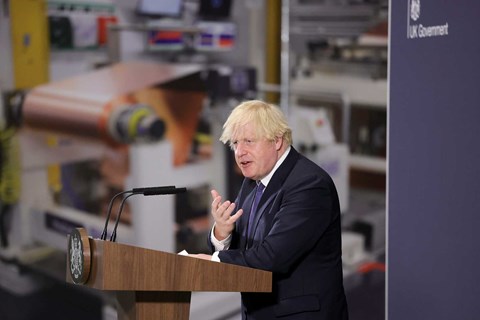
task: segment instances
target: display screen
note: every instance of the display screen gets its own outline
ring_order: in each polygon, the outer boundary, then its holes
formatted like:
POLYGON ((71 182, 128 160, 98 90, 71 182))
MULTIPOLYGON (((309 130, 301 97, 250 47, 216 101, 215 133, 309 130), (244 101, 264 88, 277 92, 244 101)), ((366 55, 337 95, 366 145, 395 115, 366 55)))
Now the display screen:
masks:
POLYGON ((155 17, 178 17, 181 15, 183 8, 183 0, 139 0, 137 4, 137 14, 155 17))
POLYGON ((217 20, 226 19, 230 17, 230 15, 232 0, 200 0, 199 10, 198 14, 201 19, 208 20, 217 20))

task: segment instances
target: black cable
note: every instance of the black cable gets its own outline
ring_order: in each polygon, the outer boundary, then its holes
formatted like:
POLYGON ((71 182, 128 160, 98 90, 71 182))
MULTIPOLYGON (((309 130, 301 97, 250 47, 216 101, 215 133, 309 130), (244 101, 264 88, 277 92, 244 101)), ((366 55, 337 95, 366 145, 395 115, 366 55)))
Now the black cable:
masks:
POLYGON ((106 240, 108 231, 108 226, 110 218, 112 207, 115 199, 118 197, 127 193, 131 193, 133 191, 129 190, 126 190, 128 191, 125 191, 118 193, 113 197, 112 198, 110 202, 107 210, 107 214, 104 228, 102 234, 100 238, 102 240, 106 240))
POLYGON ((115 223, 110 239, 111 242, 115 242, 116 240, 116 232, 120 219, 121 214, 123 210, 124 205, 127 199, 131 196, 136 195, 136 193, 132 193, 124 197, 118 210, 116 218, 115 223))

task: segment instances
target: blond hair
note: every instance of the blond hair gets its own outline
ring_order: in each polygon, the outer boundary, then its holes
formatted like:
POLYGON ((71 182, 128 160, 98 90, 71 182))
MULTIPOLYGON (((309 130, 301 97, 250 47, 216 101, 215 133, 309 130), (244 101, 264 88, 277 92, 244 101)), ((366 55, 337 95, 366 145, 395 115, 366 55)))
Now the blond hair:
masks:
POLYGON ((223 126, 223 132, 219 140, 225 144, 229 142, 231 144, 233 138, 236 134, 239 128, 251 122, 254 126, 256 131, 256 138, 265 138, 272 141, 276 138, 283 138, 287 145, 292 145, 292 132, 282 111, 277 106, 258 100, 251 100, 242 103, 233 109, 223 126))

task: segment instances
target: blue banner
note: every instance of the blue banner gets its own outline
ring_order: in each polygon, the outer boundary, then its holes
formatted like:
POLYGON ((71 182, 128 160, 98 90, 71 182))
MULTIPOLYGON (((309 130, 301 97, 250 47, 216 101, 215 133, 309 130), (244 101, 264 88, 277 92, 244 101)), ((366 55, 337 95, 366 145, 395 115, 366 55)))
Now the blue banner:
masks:
POLYGON ((480 256, 478 247, 480 243, 480 91, 480 0, 390 0, 389 119, 388 164, 387 315, 389 320, 460 319, 480 319, 480 305, 477 300, 480 295, 480 256))

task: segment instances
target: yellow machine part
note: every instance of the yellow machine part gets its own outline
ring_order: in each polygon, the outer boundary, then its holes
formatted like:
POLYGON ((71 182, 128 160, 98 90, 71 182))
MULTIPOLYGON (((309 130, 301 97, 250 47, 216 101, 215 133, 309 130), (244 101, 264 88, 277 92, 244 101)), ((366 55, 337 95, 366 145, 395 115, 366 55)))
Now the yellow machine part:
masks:
MULTIPOLYGON (((15 89, 29 89, 49 81, 49 36, 47 12, 47 0, 10 0, 10 7, 11 34, 12 44, 13 66, 13 76, 15 89)), ((57 191, 61 188, 60 165, 50 165, 48 168, 48 180, 49 186, 52 190, 57 191)), ((47 144, 53 148, 56 144, 56 138, 52 136, 47 138, 47 144)))
MULTIPOLYGON (((280 84, 281 80, 281 63, 280 59, 281 47, 281 31, 281 1, 273 0, 267 0, 266 21, 266 36, 265 65, 265 82, 269 84, 280 84)), ((275 92, 267 92, 265 99, 271 103, 279 103, 280 97, 279 93, 275 92)))
POLYGON ((21 181, 20 174, 19 144, 17 137, 14 134, 13 130, 8 130, 4 131, 0 131, 0 154, 2 157, 0 161, 1 166, 0 170, 0 203, 5 204, 12 204, 17 202, 20 196, 21 181))
POLYGON ((16 89, 27 89, 49 81, 49 42, 46 0, 10 0, 10 7, 11 34, 12 42, 13 68, 14 84, 16 89))

